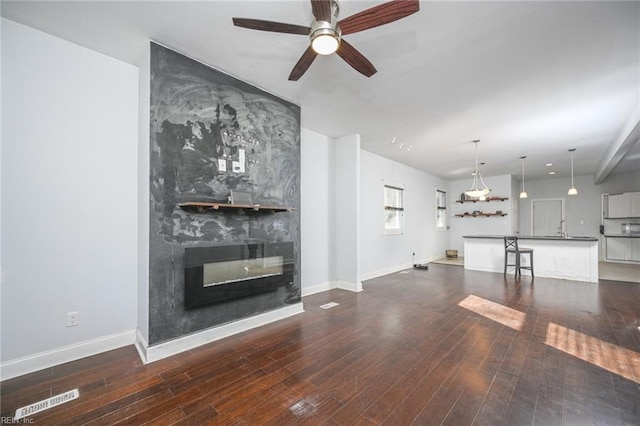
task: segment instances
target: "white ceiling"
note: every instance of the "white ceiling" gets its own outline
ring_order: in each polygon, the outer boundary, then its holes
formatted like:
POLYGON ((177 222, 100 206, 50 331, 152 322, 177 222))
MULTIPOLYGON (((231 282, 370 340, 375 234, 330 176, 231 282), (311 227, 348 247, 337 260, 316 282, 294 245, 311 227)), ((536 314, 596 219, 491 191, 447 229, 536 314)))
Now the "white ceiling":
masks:
MULTIPOLYGON (((318 57, 298 83, 286 79, 309 42, 306 36, 262 32, 233 27, 231 17, 244 17, 307 25, 313 20, 309 0, 283 1, 131 1, 111 2, 89 1, 1 1, 2 16, 135 65, 151 39, 254 84, 302 106, 303 127, 334 137, 355 133, 362 134, 362 148, 448 179, 466 179, 473 170, 474 150, 473 139, 481 139, 478 149, 485 176, 521 173, 520 156, 526 155, 526 180, 547 178, 552 168, 558 178, 570 175, 570 148, 575 148, 575 175, 595 175, 598 167, 608 169, 623 156, 615 171, 640 170, 640 144, 626 138, 640 117, 640 2, 591 1, 587 2, 484 2, 421 2, 421 11, 400 21, 344 37, 375 64, 379 72, 370 78, 363 77, 336 56, 318 57)), ((382 2, 341 0, 341 19, 382 2)))

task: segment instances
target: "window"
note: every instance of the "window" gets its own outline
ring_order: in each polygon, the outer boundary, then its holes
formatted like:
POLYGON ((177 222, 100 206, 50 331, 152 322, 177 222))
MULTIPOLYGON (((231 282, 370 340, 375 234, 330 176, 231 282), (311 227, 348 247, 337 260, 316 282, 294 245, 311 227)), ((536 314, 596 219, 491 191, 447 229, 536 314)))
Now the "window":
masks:
POLYGON ((436 190, 436 228, 439 230, 446 230, 446 191, 436 190))
POLYGON ((385 221, 385 234, 402 234, 403 230, 403 189, 396 187, 384 185, 384 199, 385 221))

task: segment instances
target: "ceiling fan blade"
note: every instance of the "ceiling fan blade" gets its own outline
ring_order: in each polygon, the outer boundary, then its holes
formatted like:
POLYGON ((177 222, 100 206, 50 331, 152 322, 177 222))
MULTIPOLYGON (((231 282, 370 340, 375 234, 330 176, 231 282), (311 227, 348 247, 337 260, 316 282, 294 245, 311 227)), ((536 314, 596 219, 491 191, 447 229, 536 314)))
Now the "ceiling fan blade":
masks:
POLYGON ((357 50, 343 39, 342 39, 339 47, 336 53, 346 62, 360 73, 368 77, 370 77, 377 72, 377 71, 373 64, 357 50))
POLYGON ((233 17, 233 22, 235 26, 256 30, 283 33, 304 35, 308 36, 311 30, 310 28, 298 25, 268 21, 255 19, 241 18, 237 18, 233 17))
POLYGON ((408 16, 419 11, 419 0, 393 0, 376 6, 375 6, 339 21, 339 24, 342 31, 342 35, 347 35, 390 23, 408 16))
POLYGON ((320 21, 331 22, 331 4, 330 0, 311 0, 313 14, 316 20, 320 21))
POLYGON ((297 81, 307 70, 315 59, 318 54, 309 46, 300 58, 292 70, 290 75, 288 79, 291 81, 297 81))

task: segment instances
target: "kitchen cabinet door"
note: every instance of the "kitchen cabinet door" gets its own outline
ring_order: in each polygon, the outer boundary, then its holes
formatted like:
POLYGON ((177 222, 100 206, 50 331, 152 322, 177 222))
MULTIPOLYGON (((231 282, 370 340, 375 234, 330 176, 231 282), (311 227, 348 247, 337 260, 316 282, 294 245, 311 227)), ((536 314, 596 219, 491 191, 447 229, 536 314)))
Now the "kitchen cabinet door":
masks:
POLYGON ((629 193, 624 193, 622 194, 610 194, 608 197, 608 218, 624 218, 629 217, 630 213, 630 200, 629 193))
POLYGON ((629 193, 630 201, 630 217, 640 217, 640 192, 636 192, 632 193, 629 193))
POLYGON ((632 243, 632 247, 631 260, 635 261, 640 262, 640 238, 633 238, 631 239, 632 243))
POLYGON ((608 237, 606 240, 607 246, 606 250, 606 255, 607 259, 612 260, 625 260, 627 261, 632 259, 632 239, 626 238, 614 238, 608 237))

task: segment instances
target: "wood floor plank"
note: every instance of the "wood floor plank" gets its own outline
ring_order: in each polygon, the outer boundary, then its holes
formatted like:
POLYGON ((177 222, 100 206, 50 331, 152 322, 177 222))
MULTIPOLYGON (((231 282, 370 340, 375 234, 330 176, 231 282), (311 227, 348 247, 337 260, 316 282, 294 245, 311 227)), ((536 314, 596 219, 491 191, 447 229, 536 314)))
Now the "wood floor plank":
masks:
POLYGON ((640 377, 633 376, 640 367, 640 339, 638 311, 640 292, 639 284, 608 281, 599 284, 469 271, 456 266, 432 265, 428 271, 408 270, 363 282, 363 293, 334 290, 303 297, 306 312, 143 366, 133 345, 1 382, 2 417, 12 417, 16 409, 78 387, 80 398, 29 417, 36 424, 77 425, 149 424, 154 425, 300 425, 409 425, 552 425, 640 424, 640 377), (472 311, 458 304, 471 295, 493 307, 492 315, 472 311), (523 319, 520 326, 500 320, 502 311, 523 319), (332 300, 340 305, 327 310, 319 306, 332 300))
POLYGON ((403 398, 382 424, 411 424, 424 407, 438 391, 442 385, 452 374, 457 363, 462 360, 475 340, 471 336, 480 328, 477 318, 468 317, 456 328, 457 332, 451 333, 443 352, 443 356, 428 374, 422 375, 420 382, 403 398))
POLYGON ((490 425, 501 424, 505 418, 512 394, 517 382, 517 376, 503 371, 498 371, 493 378, 488 391, 475 417, 470 424, 477 425, 490 425))
MULTIPOLYGON (((464 417, 451 412, 468 385, 475 385, 481 388, 487 387, 490 379, 477 372, 476 368, 482 361, 499 332, 502 325, 490 322, 481 321, 476 326, 477 331, 473 336, 464 357, 452 369, 452 374, 443 382, 441 386, 413 421, 418 424, 430 423, 435 424, 442 424, 448 416, 452 416, 451 422, 458 417, 464 417)), ((485 394, 481 394, 476 406, 466 405, 464 409, 472 420, 475 416, 475 410, 479 409, 479 405, 485 394)), ((464 345, 458 351, 464 351, 464 345)))

